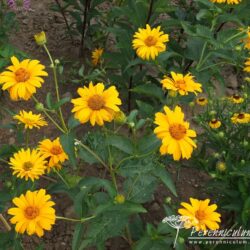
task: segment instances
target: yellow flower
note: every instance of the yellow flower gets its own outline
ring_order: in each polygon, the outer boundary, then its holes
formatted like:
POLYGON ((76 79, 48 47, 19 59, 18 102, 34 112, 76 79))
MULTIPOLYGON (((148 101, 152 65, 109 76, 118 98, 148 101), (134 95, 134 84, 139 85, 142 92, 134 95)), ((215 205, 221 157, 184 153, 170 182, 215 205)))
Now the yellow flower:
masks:
POLYGON ((30 99, 33 94, 36 93, 36 88, 40 88, 44 80, 40 77, 49 75, 44 71, 43 71, 45 67, 37 60, 26 59, 20 62, 14 55, 11 59, 13 64, 7 68, 8 70, 1 73, 0 76, 0 84, 3 84, 2 89, 4 90, 8 90, 10 94, 10 98, 15 101, 21 99, 26 100, 30 99))
POLYGON ((25 178, 26 182, 30 178, 33 182, 35 179, 39 179, 40 176, 44 174, 46 167, 47 162, 46 162, 45 158, 38 150, 34 149, 32 150, 28 148, 29 149, 21 149, 10 158, 10 162, 9 163, 10 167, 13 171, 13 175, 17 175, 17 177, 21 178, 25 178))
POLYGON ((92 82, 90 82, 89 87, 84 86, 84 88, 78 88, 78 93, 80 96, 80 98, 72 99, 72 103, 74 104, 74 108, 72 110, 76 119, 78 119, 81 123, 85 123, 89 121, 93 127, 96 123, 100 126, 104 126, 104 121, 111 122, 114 118, 114 113, 120 111, 118 105, 121 105, 121 101, 119 98, 119 94, 114 85, 105 90, 104 89, 104 83, 98 83, 94 86, 92 82))
POLYGON ((216 129, 220 127, 221 126, 221 122, 220 121, 216 119, 212 119, 209 123, 209 126, 214 129, 216 129))
POLYGON ((244 48, 249 49, 250 49, 250 25, 247 30, 247 37, 243 40, 245 44, 244 43, 244 48))
POLYGON ((242 1, 240 0, 210 0, 211 2, 218 3, 235 4, 238 4, 242 1))
POLYGON ((7 213, 13 216, 10 220, 11 224, 15 224, 15 231, 20 234, 24 234, 25 230, 29 235, 35 234, 40 237, 44 235, 44 230, 50 231, 55 222, 56 217, 55 213, 55 209, 53 207, 55 204, 51 199, 50 195, 46 193, 45 189, 41 189, 37 191, 27 191, 25 195, 23 194, 19 197, 15 197, 12 201, 16 207, 9 208, 7 213))
POLYGON ((245 62, 245 66, 243 70, 246 72, 250 72, 250 56, 245 62))
POLYGON ((198 98, 196 99, 196 103, 201 106, 203 106, 207 105, 208 101, 207 98, 203 97, 198 98))
POLYGON ((236 113, 232 116, 234 117, 231 117, 231 121, 234 123, 249 123, 250 121, 250 114, 248 113, 236 113))
POLYGON ((165 105, 164 110, 166 114, 158 112, 155 116, 155 122, 153 122, 159 126, 155 128, 154 132, 158 138, 162 140, 162 145, 159 152, 163 155, 165 154, 169 154, 173 155, 173 160, 180 160, 181 157, 188 159, 190 158, 193 151, 193 148, 197 147, 194 141, 189 137, 196 137, 196 132, 189 129, 189 123, 184 121, 184 114, 179 106, 175 107, 174 111, 172 111, 165 105))
POLYGON ((233 103, 238 104, 244 102, 244 98, 243 98, 237 94, 232 95, 234 96, 229 97, 229 100, 233 103))
POLYGON ((180 95, 187 95, 189 91, 190 92, 197 94, 196 92, 202 92, 201 86, 203 86, 199 83, 196 83, 193 79, 194 77, 189 73, 185 75, 173 72, 171 72, 171 78, 166 76, 164 76, 164 78, 161 82, 164 88, 168 89, 169 90, 178 91, 180 95))
POLYGON ((160 53, 166 50, 166 46, 165 43, 169 41, 169 36, 162 31, 160 31, 161 27, 159 26, 156 28, 151 29, 150 25, 146 24, 146 29, 139 28, 138 32, 135 33, 133 37, 134 37, 133 41, 132 42, 133 49, 135 49, 138 56, 144 60, 149 60, 150 58, 154 60, 158 55, 160 53))
POLYGON ((58 137, 54 140, 52 141, 48 139, 46 139, 40 142, 39 145, 38 149, 42 154, 45 158, 48 158, 48 172, 50 172, 51 168, 56 167, 54 168, 60 169, 61 167, 60 163, 62 163, 66 160, 68 160, 68 155, 65 153, 58 137))
POLYGON ((205 232, 206 232, 207 228, 211 230, 214 230, 219 229, 219 223, 221 222, 220 218, 221 216, 219 213, 215 212, 217 208, 217 204, 209 205, 210 201, 209 199, 203 200, 199 200, 191 198, 190 197, 190 202, 191 204, 183 202, 180 204, 185 208, 179 208, 178 213, 187 218, 189 223, 185 223, 184 225, 186 228, 195 227, 196 231, 200 231, 201 230, 205 232))
POLYGON ((41 46, 45 44, 46 44, 47 41, 45 32, 43 30, 42 32, 35 34, 34 37, 37 44, 41 46))
POLYGON ((40 115, 42 114, 33 114, 32 111, 27 112, 23 110, 24 111, 20 111, 19 114, 14 116, 13 118, 17 120, 18 120, 18 124, 24 124, 26 130, 27 129, 33 129, 34 127, 39 129, 39 128, 47 125, 47 122, 45 121, 43 116, 40 115))
POLYGON ((100 63, 102 54, 103 54, 103 49, 101 48, 97 49, 96 48, 93 52, 92 50, 92 64, 95 66, 100 63))
POLYGON ((227 1, 225 0, 210 0, 211 2, 216 3, 225 3, 227 1))

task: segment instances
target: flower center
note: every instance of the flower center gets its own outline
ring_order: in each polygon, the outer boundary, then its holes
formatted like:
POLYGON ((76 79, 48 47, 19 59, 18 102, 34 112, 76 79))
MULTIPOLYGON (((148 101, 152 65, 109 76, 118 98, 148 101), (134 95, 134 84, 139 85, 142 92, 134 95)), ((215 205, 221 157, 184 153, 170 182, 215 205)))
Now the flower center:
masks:
POLYGON ((173 124, 169 127, 169 131, 171 135, 174 139, 179 140, 183 138, 186 134, 186 128, 181 124, 173 124))
POLYGON ((50 154, 57 155, 58 155, 62 153, 63 152, 61 147, 59 146, 53 146, 50 151, 52 153, 50 154))
POLYGON ((237 117, 239 119, 244 119, 245 117, 245 115, 243 113, 239 113, 237 117))
POLYGON ((204 219, 205 219, 206 215, 204 211, 199 210, 195 212, 195 217, 200 221, 204 219))
POLYGON ((212 119, 211 122, 212 124, 216 124, 217 123, 217 119, 212 119))
POLYGON ((93 110, 99 110, 103 108, 105 104, 105 102, 101 96, 99 95, 93 95, 88 101, 88 106, 93 110))
POLYGON ((175 85, 176 88, 180 89, 185 90, 186 86, 186 84, 184 80, 182 78, 181 80, 177 80, 174 85, 175 85))
POLYGON ((235 94, 234 96, 233 94, 233 98, 237 100, 241 99, 240 98, 240 96, 235 94))
POLYGON ((25 162, 24 161, 23 168, 26 172, 27 171, 31 170, 33 168, 33 164, 29 161, 25 162))
POLYGON ((36 218, 39 214, 39 209, 37 207, 29 206, 25 209, 24 213, 25 211, 25 216, 26 218, 31 220, 36 218))
POLYGON ((15 78, 17 82, 24 82, 28 80, 29 80, 30 76, 30 74, 27 70, 23 68, 19 68, 15 73, 15 78))
POLYGON ((153 46, 157 43, 157 39, 153 36, 149 36, 144 40, 146 41, 144 41, 147 46, 149 47, 153 46))
POLYGON ((199 102, 204 102, 205 100, 205 98, 199 98, 199 100, 198 98, 199 102))

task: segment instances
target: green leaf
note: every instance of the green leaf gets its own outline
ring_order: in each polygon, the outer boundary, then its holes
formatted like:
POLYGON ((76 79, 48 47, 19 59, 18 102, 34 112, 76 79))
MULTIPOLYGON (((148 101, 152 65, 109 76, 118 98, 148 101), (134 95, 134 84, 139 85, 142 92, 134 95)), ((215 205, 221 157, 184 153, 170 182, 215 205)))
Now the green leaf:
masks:
POLYGON ((160 100, 162 100, 164 97, 164 95, 161 87, 154 85, 156 84, 146 83, 148 84, 139 85, 132 89, 130 90, 133 92, 145 95, 150 97, 154 97, 160 100))
POLYGON ((64 134, 60 136, 60 142, 62 145, 64 150, 67 154, 69 156, 69 160, 73 167, 76 168, 77 163, 76 159, 75 150, 74 140, 75 138, 74 134, 70 133, 66 134, 64 134))
POLYGON ((56 110, 60 107, 66 103, 67 103, 72 99, 69 97, 64 97, 66 98, 62 98, 59 102, 57 102, 53 105, 53 109, 56 110))
POLYGON ((112 146, 117 148, 123 152, 127 153, 128 154, 133 154, 134 148, 133 144, 132 144, 131 140, 124 136, 120 135, 109 135, 107 139, 107 143, 112 146))
POLYGON ((48 109, 52 109, 51 110, 53 109, 53 105, 52 96, 50 92, 48 94, 47 92, 46 101, 46 102, 48 109))
POLYGON ((72 246, 72 250, 78 250, 81 242, 83 233, 84 231, 83 232, 84 226, 84 224, 80 223, 81 224, 76 224, 73 236, 72 246))
POLYGON ((160 166, 156 169, 155 168, 154 175, 157 177, 161 180, 164 184, 176 197, 178 196, 176 190, 176 189, 170 174, 168 173, 166 169, 160 166))
POLYGON ((159 150, 158 149, 161 144, 161 141, 154 135, 156 134, 152 134, 150 135, 144 136, 140 138, 137 145, 138 145, 138 150, 140 154, 145 154, 155 150, 159 150))

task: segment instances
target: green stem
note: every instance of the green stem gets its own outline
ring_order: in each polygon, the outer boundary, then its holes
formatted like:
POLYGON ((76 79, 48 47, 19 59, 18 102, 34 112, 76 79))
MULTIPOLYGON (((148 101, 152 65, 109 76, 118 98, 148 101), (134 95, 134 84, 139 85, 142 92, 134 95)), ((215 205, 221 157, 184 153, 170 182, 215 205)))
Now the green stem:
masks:
POLYGON ((87 146, 84 144, 79 140, 75 139, 76 140, 74 141, 86 150, 98 160, 105 168, 109 169, 108 167, 102 159, 93 151, 87 146))
POLYGON ((55 173, 57 174, 62 181, 67 187, 69 190, 70 188, 70 186, 69 185, 60 173, 54 168, 55 173))
POLYGON ((74 222, 78 222, 83 223, 96 217, 94 214, 93 216, 92 216, 85 218, 78 219, 68 218, 66 217, 56 216, 56 219, 58 219, 74 222))
MULTIPOLYGON (((109 170, 112 180, 113 183, 117 192, 118 192, 118 188, 116 179, 115 172, 112 165, 113 165, 112 161, 112 157, 109 143, 108 146, 109 159, 108 157, 109 163, 109 170)), ((104 132, 106 137, 106 142, 108 139, 108 137, 107 130, 108 129, 104 128, 104 132)))
POLYGON ((238 33, 237 33, 234 35, 230 37, 224 42, 225 44, 232 40, 245 33, 246 33, 247 30, 245 28, 244 30, 238 33))
POLYGON ((213 67, 219 65, 223 64, 227 64, 228 65, 229 64, 235 66, 236 66, 236 64, 228 62, 218 62, 220 63, 213 64, 205 67, 197 71, 201 72, 205 70, 213 67))
POLYGON ((139 155, 134 155, 123 158, 117 165, 116 169, 118 169, 123 162, 127 160, 129 160, 135 158, 140 158, 148 156, 154 153, 156 151, 151 151, 145 154, 139 155))
MULTIPOLYGON (((62 128, 60 126, 48 113, 45 109, 42 111, 49 119, 61 132, 66 133, 66 131, 62 128)), ((39 103, 37 99, 33 96, 32 95, 33 100, 37 103, 39 103)))
MULTIPOLYGON (((57 75, 56 69, 56 65, 55 65, 51 55, 46 45, 44 44, 43 46, 51 62, 52 66, 53 73, 54 77, 55 86, 57 101, 58 103, 60 100, 60 98, 59 89, 57 75)), ((64 120, 61 108, 60 106, 58 109, 59 110, 59 114, 63 129, 67 132, 68 132, 68 130, 64 120)))
POLYGON ((0 214, 0 219, 2 222, 4 226, 7 230, 7 231, 11 231, 11 227, 7 221, 1 213, 0 214))

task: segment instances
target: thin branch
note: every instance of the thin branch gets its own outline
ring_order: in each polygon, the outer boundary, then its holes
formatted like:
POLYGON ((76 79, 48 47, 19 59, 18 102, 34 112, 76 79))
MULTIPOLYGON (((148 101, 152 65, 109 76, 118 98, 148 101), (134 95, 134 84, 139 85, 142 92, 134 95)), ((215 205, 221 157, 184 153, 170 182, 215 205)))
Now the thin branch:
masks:
POLYGON ((83 57, 84 55, 84 48, 85 40, 85 36, 87 25, 87 18, 88 8, 90 0, 85 0, 85 4, 83 18, 83 22, 82 31, 81 38, 80 49, 79 53, 80 57, 83 57))
POLYGON ((60 11, 64 19, 69 35, 71 39, 71 42, 74 43, 74 41, 73 36, 72 36, 70 27, 65 14, 64 10, 61 5, 59 1, 60 0, 55 0, 56 4, 57 4, 60 11))

